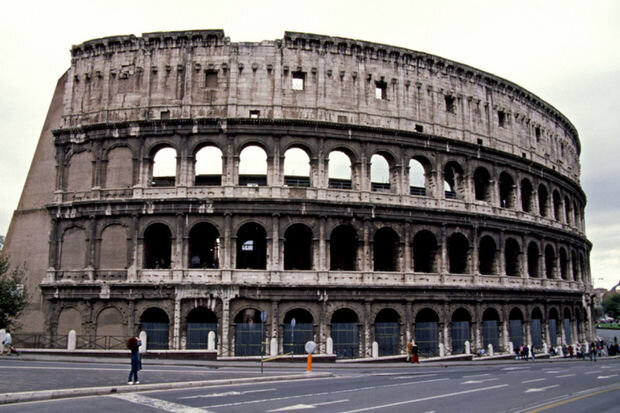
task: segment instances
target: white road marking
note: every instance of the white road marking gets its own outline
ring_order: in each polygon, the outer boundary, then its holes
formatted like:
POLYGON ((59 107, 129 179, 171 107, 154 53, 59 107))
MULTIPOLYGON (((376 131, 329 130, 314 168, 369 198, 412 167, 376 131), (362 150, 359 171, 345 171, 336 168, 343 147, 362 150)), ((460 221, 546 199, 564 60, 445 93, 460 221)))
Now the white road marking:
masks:
POLYGON ((539 388, 531 388, 525 391, 525 393, 538 392, 546 391, 547 390, 552 388, 559 387, 559 384, 555 384, 557 385, 553 385, 539 388))
POLYGON ((178 398, 180 400, 185 399, 208 398, 215 397, 234 396, 255 393, 271 391, 275 391, 278 389, 272 388, 270 389, 262 389, 242 391, 241 392, 237 391, 231 391, 220 393, 215 393, 200 395, 190 396, 186 396, 178 398))
POLYGON ((533 379, 520 382, 523 383, 521 384, 536 382, 540 381, 544 381, 547 379, 543 378, 538 378, 540 379, 533 379))
POLYGON ((431 400, 449 397, 465 394, 483 391, 487 391, 508 386, 508 384, 495 385, 497 386, 474 389, 451 393, 443 394, 399 402, 382 405, 367 407, 359 409, 347 411, 341 413, 355 413, 365 411, 374 411, 391 407, 398 406, 431 400))
POLYGON ((602 370, 597 370, 595 371, 586 372, 583 374, 587 375, 594 374, 602 373, 602 370))
POLYGON ((122 394, 118 394, 107 396, 127 401, 132 403, 154 408, 173 413, 210 413, 209 411, 204 409, 191 407, 186 405, 179 404, 145 396, 140 394, 132 393, 126 393, 122 394))
POLYGON ((495 381, 500 379, 498 378, 490 378, 490 379, 472 380, 467 381, 460 384, 478 384, 490 381, 495 381))
POLYGON ((488 374, 481 374, 471 375, 467 375, 463 376, 463 378, 480 377, 487 376, 491 375, 487 373, 488 374))
POLYGON ((507 371, 520 370, 528 370, 531 368, 529 367, 509 367, 501 369, 507 371))
POLYGON ((394 380, 400 380, 416 378, 428 377, 432 377, 438 375, 436 374, 428 374, 424 375, 417 375, 413 376, 409 375, 396 377, 392 377, 389 379, 394 380))
POLYGON ((618 374, 612 374, 614 375, 602 376, 598 376, 597 379, 605 379, 618 376, 618 374))
POLYGON ((576 374, 565 374, 567 375, 562 375, 556 376, 556 378, 560 378, 571 377, 576 376, 576 374))
POLYGON ((271 410, 267 410, 267 412, 271 412, 290 411, 294 410, 313 409, 319 406, 348 402, 348 399, 339 400, 319 403, 309 404, 299 404, 280 408, 271 410))
POLYGON ((274 398, 246 401, 204 406, 204 408, 208 408, 231 407, 252 404, 270 402, 284 400, 297 399, 307 397, 313 397, 313 398, 326 396, 345 393, 350 393, 373 390, 380 388, 386 388, 404 386, 450 380, 447 378, 443 378, 439 379, 435 379, 409 382, 377 386, 372 386, 334 391, 328 392, 310 393, 291 396, 278 397, 274 398))

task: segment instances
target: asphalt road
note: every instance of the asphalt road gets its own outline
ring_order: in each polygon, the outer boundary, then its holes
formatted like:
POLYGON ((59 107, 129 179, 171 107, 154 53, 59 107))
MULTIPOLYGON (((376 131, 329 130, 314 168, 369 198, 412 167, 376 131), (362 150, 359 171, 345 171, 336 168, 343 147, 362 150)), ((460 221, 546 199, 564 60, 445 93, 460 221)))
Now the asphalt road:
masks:
MULTIPOLYGON (((0 412, 104 412, 113 409, 120 412, 286 412, 295 411, 348 412, 539 412, 617 412, 620 404, 620 359, 603 359, 596 362, 567 360, 478 364, 468 363, 456 365, 406 365, 402 363, 364 366, 326 365, 317 366, 317 370, 333 372, 333 377, 306 377, 301 365, 285 365, 268 368, 261 376, 257 366, 213 368, 185 366, 147 366, 142 375, 144 382, 152 383, 155 378, 163 377, 167 380, 205 379, 210 377, 263 377, 261 382, 168 390, 142 391, 98 396, 13 404, 0 406, 0 412), (276 376, 283 374, 297 374, 298 380, 272 381, 266 375, 276 376)), ((22 362, 1 360, 0 368, 26 381, 29 376, 41 387, 49 378, 46 367, 52 367, 55 372, 52 378, 57 385, 81 384, 89 375, 118 384, 119 378, 125 379, 127 368, 125 364, 56 363, 22 362)))

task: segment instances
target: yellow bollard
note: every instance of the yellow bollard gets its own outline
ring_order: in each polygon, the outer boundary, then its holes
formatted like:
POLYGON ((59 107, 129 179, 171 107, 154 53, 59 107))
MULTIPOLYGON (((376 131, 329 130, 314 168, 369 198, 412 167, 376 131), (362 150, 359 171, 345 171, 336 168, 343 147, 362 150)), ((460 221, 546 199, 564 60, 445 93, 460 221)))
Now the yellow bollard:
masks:
POLYGON ((310 354, 308 354, 307 363, 307 371, 310 372, 312 371, 312 355, 310 354))

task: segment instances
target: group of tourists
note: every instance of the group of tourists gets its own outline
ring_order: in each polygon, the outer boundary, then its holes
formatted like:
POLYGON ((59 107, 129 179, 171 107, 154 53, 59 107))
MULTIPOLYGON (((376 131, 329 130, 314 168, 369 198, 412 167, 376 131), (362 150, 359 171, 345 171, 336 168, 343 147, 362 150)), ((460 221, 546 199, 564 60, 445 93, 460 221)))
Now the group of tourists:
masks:
POLYGON ((410 339, 407 344, 407 357, 406 361, 408 362, 415 363, 420 363, 419 360, 419 348, 416 343, 412 340, 410 339))
POLYGON ((531 355, 532 360, 535 360, 535 355, 533 346, 530 350, 530 347, 523 343, 520 347, 516 347, 515 350, 515 360, 529 360, 531 355))

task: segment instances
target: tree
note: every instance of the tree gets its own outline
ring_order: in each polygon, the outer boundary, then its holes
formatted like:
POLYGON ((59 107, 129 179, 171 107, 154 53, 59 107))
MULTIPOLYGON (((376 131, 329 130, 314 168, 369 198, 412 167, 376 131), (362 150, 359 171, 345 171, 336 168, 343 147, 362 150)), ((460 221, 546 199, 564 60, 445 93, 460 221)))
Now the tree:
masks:
POLYGON ((10 329, 15 326, 16 320, 27 305, 27 294, 26 289, 23 283, 24 271, 22 267, 17 267, 11 268, 10 261, 8 256, 0 253, 0 328, 10 329))
POLYGON ((609 292, 605 294, 603 301, 603 305, 606 314, 615 319, 620 318, 620 293, 614 292, 609 292))

